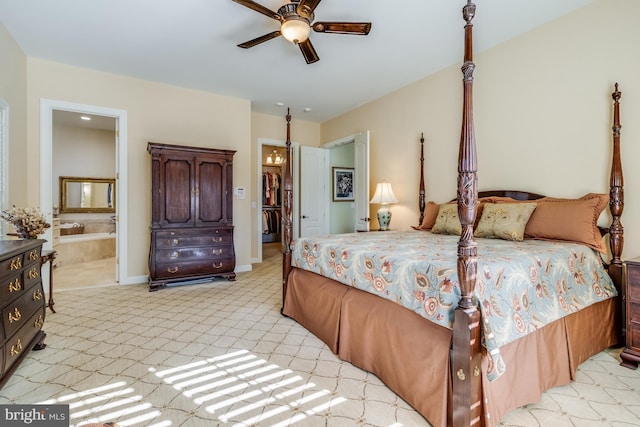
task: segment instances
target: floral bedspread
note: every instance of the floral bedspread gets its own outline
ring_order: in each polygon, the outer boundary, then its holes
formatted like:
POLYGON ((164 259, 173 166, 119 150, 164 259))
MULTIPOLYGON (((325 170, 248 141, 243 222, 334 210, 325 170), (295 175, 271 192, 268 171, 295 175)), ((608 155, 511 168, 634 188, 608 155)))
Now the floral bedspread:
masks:
MULTIPOLYGON (((545 325, 590 305, 618 295, 615 287, 602 265, 599 255, 588 247, 578 244, 526 240, 522 242, 477 238, 478 256, 478 279, 475 294, 483 320, 483 344, 490 356, 488 377, 492 381, 506 370, 499 352, 500 347, 545 325)), ((325 276, 347 285, 364 290, 395 302, 444 327, 452 328, 455 309, 461 296, 457 274, 457 244, 459 237, 412 230, 345 234, 298 239, 293 248, 292 265, 325 276)))

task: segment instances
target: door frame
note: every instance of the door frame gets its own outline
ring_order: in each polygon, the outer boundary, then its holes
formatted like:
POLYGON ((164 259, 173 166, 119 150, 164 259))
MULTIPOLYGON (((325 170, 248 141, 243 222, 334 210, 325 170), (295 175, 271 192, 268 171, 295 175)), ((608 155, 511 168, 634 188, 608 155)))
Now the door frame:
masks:
MULTIPOLYGON (((330 150, 339 146, 352 143, 355 151, 356 138, 362 136, 366 136, 366 141, 367 151, 370 152, 370 139, 369 130, 360 132, 344 137, 328 142, 320 146, 321 148, 330 150)), ((364 174, 364 179, 366 181, 366 193, 369 193, 370 183, 370 176, 369 172, 370 166, 369 160, 366 165, 359 165, 357 156, 354 158, 356 169, 358 165, 366 169, 360 172, 364 174)), ((326 229, 330 230, 330 223, 331 219, 329 214, 326 217, 326 229)), ((326 212, 330 212, 329 204, 331 203, 331 198, 329 197, 326 202, 327 203, 326 212)), ((354 218, 354 227, 357 227, 357 218, 354 218)), ((369 198, 367 197, 364 203, 369 204, 369 198)), ((356 197, 363 192, 357 191, 356 193, 356 197)), ((331 182, 329 182, 327 188, 331 188, 331 182)), ((330 176, 328 180, 332 180, 330 176)), ((358 213, 356 208, 356 215, 358 213)))
MULTIPOLYGON (((254 263, 260 263, 263 261, 262 252, 262 167, 262 153, 264 145, 286 148, 286 141, 264 138, 258 138, 257 145, 257 150, 256 162, 257 166, 256 179, 256 199, 255 203, 257 226, 257 257, 250 262, 254 263)), ((293 236, 297 236, 297 232, 299 225, 299 217, 298 213, 299 205, 299 167, 298 154, 300 144, 296 142, 291 142, 291 147, 293 162, 293 207, 292 211, 293 221, 293 236)))
MULTIPOLYGON (((128 251, 127 242, 128 226, 127 155, 127 112, 124 110, 43 98, 40 103, 40 207, 46 212, 51 212, 53 203, 53 152, 53 110, 59 110, 111 117, 116 118, 116 192, 118 199, 116 206, 116 253, 117 265, 116 280, 120 285, 129 284, 128 275, 128 251)), ((52 231, 50 227, 45 233, 44 237, 47 241, 44 245, 45 249, 52 249, 52 231)), ((51 222, 51 213, 47 217, 51 222)))

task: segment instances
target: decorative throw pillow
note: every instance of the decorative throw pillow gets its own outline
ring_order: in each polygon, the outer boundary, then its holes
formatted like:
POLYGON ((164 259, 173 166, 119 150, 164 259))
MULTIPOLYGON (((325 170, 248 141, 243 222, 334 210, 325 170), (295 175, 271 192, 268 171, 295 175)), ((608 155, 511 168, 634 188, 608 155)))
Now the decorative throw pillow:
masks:
POLYGON ((439 211, 439 205, 432 201, 426 203, 423 220, 420 229, 427 230, 431 230, 436 221, 439 211))
POLYGON ((474 233, 475 237, 497 238, 506 240, 521 241, 524 239, 524 231, 527 223, 531 215, 536 208, 536 203, 500 203, 496 204, 492 203, 485 203, 481 218, 474 233))
POLYGON ((438 214, 434 225, 431 230, 432 233, 443 234, 460 235, 462 229, 457 210, 457 204, 453 203, 440 205, 438 214))
POLYGON ((525 237, 547 240, 561 240, 582 243, 605 254, 607 249, 597 225, 598 218, 609 202, 609 195, 605 194, 589 193, 579 199, 569 199, 545 198, 536 200, 538 206, 532 215, 525 229, 525 237))

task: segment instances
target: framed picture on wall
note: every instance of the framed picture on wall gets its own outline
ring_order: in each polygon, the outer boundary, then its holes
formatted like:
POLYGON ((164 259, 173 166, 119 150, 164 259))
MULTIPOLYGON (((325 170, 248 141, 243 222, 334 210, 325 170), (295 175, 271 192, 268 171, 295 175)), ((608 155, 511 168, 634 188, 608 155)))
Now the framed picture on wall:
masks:
POLYGON ((333 167, 333 201, 355 201, 354 190, 354 168, 333 167))

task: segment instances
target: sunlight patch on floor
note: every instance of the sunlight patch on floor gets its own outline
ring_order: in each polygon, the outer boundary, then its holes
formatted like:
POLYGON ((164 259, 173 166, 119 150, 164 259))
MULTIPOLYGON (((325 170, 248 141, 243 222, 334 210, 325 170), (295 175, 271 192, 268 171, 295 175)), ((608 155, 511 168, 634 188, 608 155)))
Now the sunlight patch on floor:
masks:
POLYGON ((272 420, 272 427, 289 426, 304 420, 308 416, 324 412, 348 400, 342 396, 334 396, 329 390, 319 389, 314 383, 304 383, 304 379, 289 369, 280 367, 256 356, 247 350, 241 350, 174 368, 159 371, 151 370, 155 375, 182 392, 183 396, 190 398, 197 405, 208 405, 203 409, 212 414, 218 414, 218 421, 236 426, 263 425, 270 419, 287 412, 293 413, 284 421, 272 420))
POLYGON ((126 382, 120 381, 103 386, 64 395, 58 398, 48 400, 40 404, 69 404, 69 427, 75 427, 90 423, 104 423, 116 421, 122 427, 126 427, 138 425, 149 425, 149 427, 167 427, 173 424, 168 420, 150 424, 146 424, 150 420, 157 418, 161 415, 160 411, 154 409, 152 403, 141 402, 142 396, 135 393, 134 388, 127 386, 126 382))

